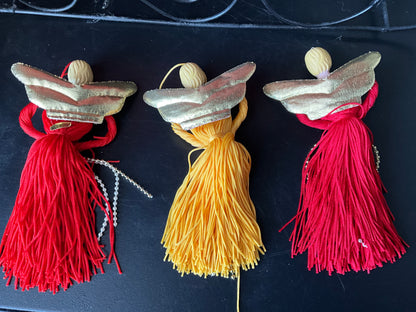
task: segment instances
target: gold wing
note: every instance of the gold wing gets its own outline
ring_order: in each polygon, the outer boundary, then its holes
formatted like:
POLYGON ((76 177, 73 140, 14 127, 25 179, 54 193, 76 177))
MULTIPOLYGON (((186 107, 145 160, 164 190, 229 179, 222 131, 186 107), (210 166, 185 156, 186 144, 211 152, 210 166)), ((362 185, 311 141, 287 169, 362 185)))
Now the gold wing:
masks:
POLYGON ((294 80, 273 82, 264 86, 263 90, 266 95, 281 102, 288 111, 297 114, 306 114, 310 120, 315 120, 321 118, 329 113, 341 105, 347 103, 361 103, 361 97, 371 88, 375 81, 375 74, 374 69, 380 61, 381 57, 380 53, 376 52, 369 52, 350 61, 333 72, 325 79, 294 80))
POLYGON ((207 123, 226 118, 231 116, 231 108, 241 102, 245 96, 246 86, 246 81, 251 77, 255 70, 255 64, 251 62, 247 62, 231 69, 212 80, 197 88, 159 89, 147 91, 143 97, 144 101, 149 105, 158 109, 161 115, 164 120, 173 123, 179 123, 183 129, 188 130, 207 123))
POLYGON ((43 109, 47 110, 48 117, 52 119, 67 120, 96 123, 102 123, 104 117, 119 112, 124 104, 126 97, 135 93, 137 89, 136 85, 132 82, 111 81, 107 82, 94 82, 78 86, 73 84, 62 78, 39 69, 20 63, 16 63, 12 65, 11 70, 14 76, 25 85, 27 95, 30 101, 43 109))

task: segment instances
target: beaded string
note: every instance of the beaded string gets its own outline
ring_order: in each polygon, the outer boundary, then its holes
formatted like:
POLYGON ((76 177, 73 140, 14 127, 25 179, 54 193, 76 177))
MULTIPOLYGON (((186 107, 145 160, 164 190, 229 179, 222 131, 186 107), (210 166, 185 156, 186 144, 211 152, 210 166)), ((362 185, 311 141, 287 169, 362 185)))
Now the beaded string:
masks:
MULTIPOLYGON (((115 179, 113 197, 112 207, 113 215, 113 224, 115 228, 118 225, 117 220, 117 206, 119 190, 119 175, 126 179, 129 183, 133 185, 144 194, 149 198, 153 198, 153 195, 148 192, 140 185, 128 176, 114 166, 108 162, 100 159, 86 158, 89 163, 93 163, 98 164, 104 166, 108 168, 113 172, 115 179)), ((95 179, 100 186, 103 192, 103 194, 107 201, 109 201, 109 197, 108 192, 104 184, 100 178, 95 174, 95 179)), ((108 219, 105 215, 101 228, 97 236, 97 240, 100 241, 104 233, 108 223, 108 219)), ((106 202, 106 210, 109 214, 109 206, 106 202)))
MULTIPOLYGON (((372 146, 374 155, 375 157, 376 171, 379 172, 380 165, 381 161, 381 159, 377 146, 373 144, 372 146)), ((310 158, 309 156, 308 158, 305 162, 305 169, 307 168, 310 158)), ((316 146, 316 144, 314 144, 314 145, 311 149, 309 153, 311 153, 314 149, 316 146)), ((308 179, 308 174, 306 177, 307 181, 308 179)))
MULTIPOLYGON (((108 214, 110 213, 108 204, 109 198, 107 190, 104 184, 100 178, 96 175, 94 175, 95 178, 97 182, 100 186, 102 190, 104 196, 107 201, 105 204, 105 208, 108 214)), ((99 243, 105 231, 106 227, 108 223, 108 219, 105 215, 100 231, 97 236, 97 239, 99 243)), ((117 208, 113 200, 113 222, 115 228, 117 225, 117 208)), ((116 187, 115 185, 114 192, 114 198, 116 195, 116 187)))
POLYGON ((380 167, 381 159, 379 152, 376 145, 373 144, 372 146, 375 157, 376 167, 376 171, 378 172, 380 167))

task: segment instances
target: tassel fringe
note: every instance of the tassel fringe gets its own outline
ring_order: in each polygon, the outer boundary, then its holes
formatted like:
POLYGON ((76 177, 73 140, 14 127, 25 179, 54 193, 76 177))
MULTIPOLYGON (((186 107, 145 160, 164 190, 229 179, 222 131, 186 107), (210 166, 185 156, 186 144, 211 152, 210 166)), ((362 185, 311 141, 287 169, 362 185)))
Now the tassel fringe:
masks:
POLYGON ((247 111, 247 103, 245 99, 240 105, 240 113, 234 121, 230 118, 203 125, 192 130, 192 134, 181 129, 179 125, 174 124, 173 129, 181 137, 199 149, 205 149, 190 167, 189 172, 178 190, 171 208, 162 240, 162 243, 166 249, 166 259, 172 262, 174 267, 182 274, 193 273, 200 276, 219 275, 224 277, 239 276, 240 268, 246 270, 255 266, 259 259, 259 254, 265 252, 256 218, 255 208, 249 196, 249 175, 251 164, 250 155, 243 145, 234 141, 234 134, 244 118, 247 111))
POLYGON ((50 126, 54 123, 47 118, 44 111, 43 118, 46 134, 34 129, 31 120, 37 108, 31 103, 21 111, 20 122, 25 132, 36 139, 29 152, 21 177, 20 186, 14 207, 0 244, 0 262, 8 285, 14 280, 15 287, 24 291, 37 286, 40 292, 49 291, 55 293, 61 289, 65 290, 74 282, 78 283, 89 281, 92 275, 103 272, 102 264, 106 257, 97 239, 95 228, 95 210, 98 206, 105 214, 110 223, 110 246, 109 263, 113 257, 121 274, 120 267, 114 253, 114 232, 112 211, 104 208, 110 205, 100 190, 91 167, 78 150, 105 145, 113 139, 116 133, 115 123, 113 117, 106 117, 109 130, 105 137, 80 143, 75 143, 91 129, 92 125, 73 122, 70 127, 52 131, 50 126))
POLYGON ((370 130, 360 119, 350 116, 333 122, 323 134, 321 139, 311 151, 304 164, 302 175, 301 197, 294 230, 291 236, 292 243, 292 256, 308 251, 308 270, 314 267, 317 273, 323 270, 343 274, 348 271, 369 271, 387 262, 393 262, 404 254, 406 244, 398 234, 393 224, 393 218, 383 195, 384 188, 376 168, 372 147, 373 141, 370 130))

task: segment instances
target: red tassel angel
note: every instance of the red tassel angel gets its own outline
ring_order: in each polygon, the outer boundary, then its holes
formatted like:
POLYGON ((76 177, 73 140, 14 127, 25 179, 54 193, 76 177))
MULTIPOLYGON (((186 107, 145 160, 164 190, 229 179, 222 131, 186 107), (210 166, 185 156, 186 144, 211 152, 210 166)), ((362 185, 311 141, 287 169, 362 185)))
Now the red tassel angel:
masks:
POLYGON ((107 192, 102 183, 92 170, 92 163, 104 164, 112 169, 116 177, 115 198, 117 194, 119 171, 106 162, 99 160, 87 160, 79 152, 108 144, 114 139, 117 131, 115 121, 111 115, 121 110, 126 97, 136 92, 136 85, 132 82, 92 82, 93 76, 90 66, 86 62, 77 60, 70 63, 64 71, 68 70, 68 80, 20 63, 12 65, 12 72, 25 86, 30 103, 21 111, 19 121, 23 130, 35 140, 29 152, 21 177, 20 186, 13 210, 3 235, 0 247, 0 264, 3 268, 8 285, 14 279, 15 287, 24 290, 35 287, 42 291, 50 290, 54 293, 61 288, 66 290, 74 281, 78 283, 87 281, 98 271, 103 271, 102 263, 106 257, 99 242, 107 223, 110 223, 110 251, 108 262, 114 257, 119 268, 114 252, 114 228, 116 216, 110 208, 107 192), (96 137, 87 141, 79 141, 83 136, 91 131, 93 124, 102 123, 104 119, 107 123, 108 131, 104 137, 96 137), (31 120, 37 110, 37 106, 44 109, 42 117, 45 133, 35 129, 31 120), (101 232, 97 235, 95 229, 95 207, 101 208, 106 216, 101 232))
POLYGON ((323 270, 343 274, 348 271, 369 271, 387 262, 393 262, 405 253, 406 244, 398 234, 393 224, 393 217, 383 195, 384 188, 378 172, 379 159, 378 152, 373 143, 372 133, 362 120, 373 105, 378 93, 378 85, 375 79, 374 69, 382 58, 378 52, 369 52, 350 61, 333 72, 329 73, 332 62, 328 52, 321 48, 312 48, 305 56, 305 62, 309 71, 319 79, 280 81, 268 84, 263 88, 266 95, 281 102, 288 111, 294 113, 301 122, 308 126, 324 130, 321 138, 310 151, 303 166, 299 207, 295 218, 295 226, 290 238, 292 242, 292 256, 308 251, 308 270, 314 267, 317 273, 323 270), (361 97, 367 93, 365 100, 361 104, 361 97))

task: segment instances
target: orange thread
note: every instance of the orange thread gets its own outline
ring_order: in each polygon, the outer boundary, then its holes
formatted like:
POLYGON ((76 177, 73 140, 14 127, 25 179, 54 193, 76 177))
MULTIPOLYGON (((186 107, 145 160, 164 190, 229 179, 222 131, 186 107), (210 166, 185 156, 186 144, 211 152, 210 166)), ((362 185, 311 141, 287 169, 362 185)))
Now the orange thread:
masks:
POLYGON ((264 255, 265 249, 261 239, 261 234, 256 219, 255 207, 249 195, 249 174, 251 166, 251 159, 250 155, 244 146, 234 140, 235 133, 247 114, 247 102, 244 98, 239 107, 239 113, 233 121, 231 117, 194 128, 189 132, 185 131, 177 123, 172 125, 173 131, 186 141, 198 149, 204 149, 195 162, 191 165, 183 183, 178 190, 171 208, 163 236, 162 243, 166 249, 165 260, 171 261, 178 272, 185 274, 193 273, 200 276, 215 275, 225 277, 235 276, 239 278, 240 268, 246 270, 254 267, 258 263, 260 253, 264 255))

